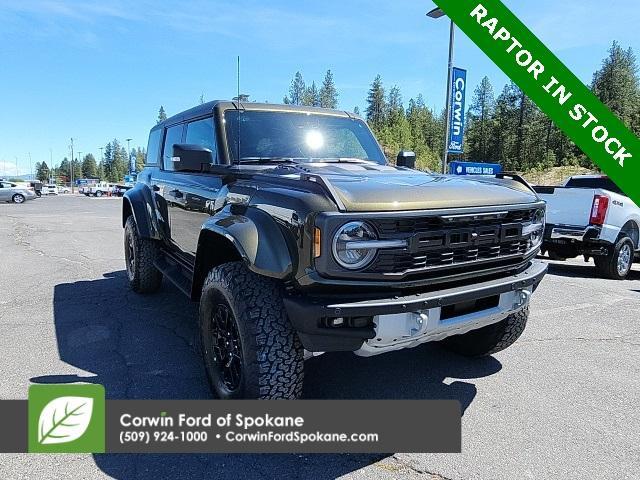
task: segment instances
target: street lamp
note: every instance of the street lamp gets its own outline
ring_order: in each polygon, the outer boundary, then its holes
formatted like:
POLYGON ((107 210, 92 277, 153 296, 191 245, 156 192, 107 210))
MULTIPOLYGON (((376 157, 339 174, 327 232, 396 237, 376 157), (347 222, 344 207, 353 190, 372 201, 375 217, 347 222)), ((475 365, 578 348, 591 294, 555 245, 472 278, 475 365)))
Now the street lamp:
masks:
MULTIPOLYGON (((445 137, 442 163, 443 171, 442 173, 446 175, 448 154, 448 143, 450 132, 450 113, 451 87, 453 63, 453 58, 455 34, 455 26, 452 20, 450 20, 450 32, 449 49, 447 75, 447 83, 445 107, 445 137)), ((427 16, 434 19, 438 19, 445 16, 445 12, 440 8, 436 8, 427 13, 427 16)))

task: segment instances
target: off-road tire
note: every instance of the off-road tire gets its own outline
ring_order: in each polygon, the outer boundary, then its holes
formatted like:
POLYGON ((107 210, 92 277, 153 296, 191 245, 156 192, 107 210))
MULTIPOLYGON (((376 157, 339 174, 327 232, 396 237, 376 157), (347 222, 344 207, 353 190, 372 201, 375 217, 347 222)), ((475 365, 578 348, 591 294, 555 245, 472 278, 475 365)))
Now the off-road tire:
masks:
POLYGON ((102 197, 102 195, 103 195, 101 191, 97 191, 95 194, 96 197, 102 197))
POLYGON ((282 286, 276 281, 250 271, 243 262, 231 262, 214 267, 205 279, 200 300, 199 316, 201 348, 208 379, 213 393, 221 399, 249 398, 254 399, 296 399, 302 395, 304 357, 302 345, 287 316, 282 300, 282 286), (234 390, 226 386, 216 363, 213 348, 212 319, 216 305, 227 306, 239 337, 241 370, 239 384, 234 390))
POLYGON ((25 198, 24 195, 20 194, 14 194, 12 197, 12 202, 18 204, 24 203, 25 202, 25 198))
POLYGON ((480 357, 490 355, 505 349, 514 343, 522 334, 526 326, 529 313, 528 306, 521 310, 510 315, 505 319, 499 322, 461 335, 457 335, 447 338, 440 343, 446 348, 458 354, 470 357, 480 357))
POLYGON ((127 268, 127 275, 131 289, 138 293, 153 293, 159 290, 161 285, 163 276, 161 272, 155 267, 154 263, 160 252, 159 244, 154 240, 140 237, 133 216, 129 216, 125 224, 124 235, 125 260, 127 268), (130 261, 132 252, 134 256, 132 264, 130 261), (132 250, 129 250, 130 246, 130 241, 132 250))
POLYGON ((598 256, 594 257, 595 266, 599 276, 610 279, 619 280, 625 279, 630 271, 634 258, 634 245, 632 240, 627 236, 622 236, 615 245, 609 255, 603 256, 598 256), (622 251, 626 245, 630 250, 630 258, 628 268, 624 272, 619 272, 618 267, 618 261, 622 251))

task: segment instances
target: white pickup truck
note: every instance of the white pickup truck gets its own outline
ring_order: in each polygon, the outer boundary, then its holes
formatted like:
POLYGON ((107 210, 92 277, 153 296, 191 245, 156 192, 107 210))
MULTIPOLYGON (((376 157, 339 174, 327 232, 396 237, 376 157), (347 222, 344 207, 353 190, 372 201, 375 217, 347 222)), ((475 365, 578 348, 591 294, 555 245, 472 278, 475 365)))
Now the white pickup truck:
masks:
POLYGON ((90 186, 89 189, 88 195, 93 196, 100 197, 104 195, 111 195, 114 191, 114 187, 110 184, 106 182, 101 182, 90 186))
POLYGON ((583 255, 586 261, 593 257, 598 273, 606 278, 623 279, 628 275, 634 259, 640 259, 640 208, 616 186, 607 176, 593 175, 571 176, 562 187, 542 186, 533 187, 539 196, 547 202, 547 212, 545 234, 542 249, 552 260, 563 260, 583 255))

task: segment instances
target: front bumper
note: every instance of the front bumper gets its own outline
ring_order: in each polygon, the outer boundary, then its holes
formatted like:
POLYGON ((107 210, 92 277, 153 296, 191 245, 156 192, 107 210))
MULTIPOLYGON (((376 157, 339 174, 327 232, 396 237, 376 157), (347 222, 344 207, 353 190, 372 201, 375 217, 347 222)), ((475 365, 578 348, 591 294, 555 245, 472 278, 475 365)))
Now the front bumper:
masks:
MULTIPOLYGON (((448 325, 457 325, 446 335, 431 339, 439 339, 450 334, 463 333, 464 326, 472 326, 466 331, 484 326, 486 318, 491 317, 490 323, 499 321, 513 311, 513 307, 522 308, 524 303, 516 304, 509 299, 525 296, 528 303, 528 294, 520 292, 533 292, 546 273, 548 268, 545 263, 534 260, 527 269, 518 274, 468 285, 409 295, 383 298, 354 299, 350 297, 343 297, 347 301, 339 301, 336 296, 315 297, 307 296, 293 296, 285 297, 284 301, 290 321, 297 332, 306 350, 315 352, 324 351, 357 351, 362 355, 363 344, 369 340, 380 338, 377 334, 381 328, 380 318, 387 324, 389 315, 400 314, 431 315, 432 322, 431 326, 444 327, 443 323, 433 324, 437 312, 438 319, 443 308, 453 308, 476 301, 480 306, 482 300, 497 297, 498 304, 464 315, 447 317, 446 321, 448 325), (371 317, 372 321, 366 327, 351 327, 347 319, 371 317), (345 319, 337 326, 331 326, 331 319, 345 319), (504 296, 510 293, 518 291, 518 295, 504 296)), ((401 315, 397 318, 397 322, 406 322, 409 317, 401 315)), ((398 348, 386 348, 385 351, 398 348)))

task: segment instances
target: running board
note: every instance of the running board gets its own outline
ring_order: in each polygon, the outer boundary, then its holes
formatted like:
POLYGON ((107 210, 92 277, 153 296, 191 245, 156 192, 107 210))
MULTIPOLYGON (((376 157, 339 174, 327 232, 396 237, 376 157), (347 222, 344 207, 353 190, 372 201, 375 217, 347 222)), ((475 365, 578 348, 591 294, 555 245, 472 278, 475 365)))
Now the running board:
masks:
POLYGON ((165 258, 161 257, 154 262, 154 266, 163 273, 163 276, 169 280, 182 292, 190 298, 191 298, 191 283, 185 275, 185 270, 178 264, 169 261, 165 258))

